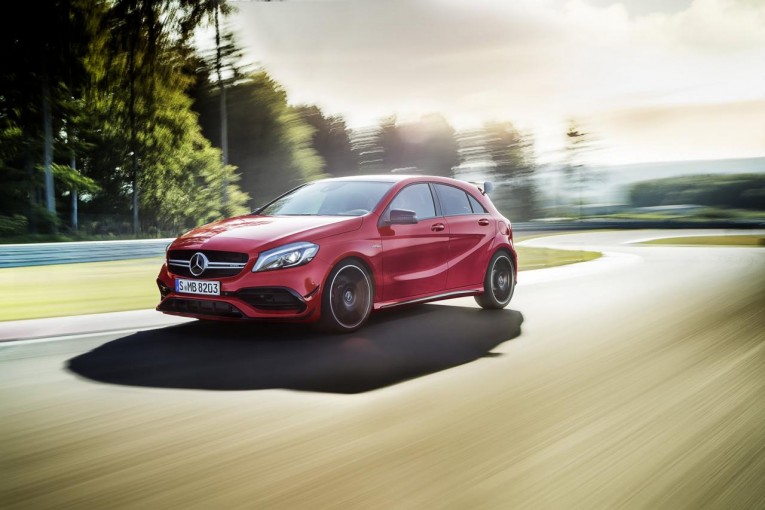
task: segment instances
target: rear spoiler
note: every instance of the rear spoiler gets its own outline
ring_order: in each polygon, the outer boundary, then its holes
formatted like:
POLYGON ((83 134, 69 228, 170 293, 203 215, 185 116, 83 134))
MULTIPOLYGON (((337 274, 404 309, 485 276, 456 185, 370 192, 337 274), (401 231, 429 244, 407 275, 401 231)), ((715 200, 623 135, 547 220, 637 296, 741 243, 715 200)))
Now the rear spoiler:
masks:
POLYGON ((468 183, 472 184, 478 188, 482 195, 488 195, 493 191, 494 187, 493 183, 489 181, 481 182, 483 183, 470 181, 468 183))

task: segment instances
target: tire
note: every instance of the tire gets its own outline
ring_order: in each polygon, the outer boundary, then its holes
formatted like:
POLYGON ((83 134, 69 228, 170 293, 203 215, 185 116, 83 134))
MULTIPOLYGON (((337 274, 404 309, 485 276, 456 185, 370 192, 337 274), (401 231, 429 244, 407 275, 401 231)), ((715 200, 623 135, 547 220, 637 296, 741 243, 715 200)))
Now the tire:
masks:
POLYGON ((368 318, 372 310, 374 293, 372 280, 367 269, 359 261, 348 259, 338 264, 330 273, 326 281, 322 296, 322 311, 320 321, 320 327, 325 331, 341 333, 349 333, 360 329, 368 318))
POLYGON ((511 300, 514 292, 515 282, 515 271, 513 263, 507 252, 503 251, 498 251, 493 256, 489 262, 484 280, 484 293, 474 297, 476 301, 483 309, 501 309, 506 307, 511 300))

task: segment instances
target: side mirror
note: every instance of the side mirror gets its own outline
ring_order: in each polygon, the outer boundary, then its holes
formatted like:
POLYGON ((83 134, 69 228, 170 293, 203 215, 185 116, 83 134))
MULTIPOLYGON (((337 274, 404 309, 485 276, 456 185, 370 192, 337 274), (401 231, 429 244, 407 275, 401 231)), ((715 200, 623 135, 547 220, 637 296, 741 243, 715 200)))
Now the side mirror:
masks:
POLYGON ((483 187, 483 194, 486 195, 490 194, 494 189, 494 186, 492 182, 488 181, 485 181, 483 187))
POLYGON ((417 224, 418 221, 416 217, 416 212, 411 210, 399 209, 391 209, 390 212, 390 218, 388 223, 392 225, 417 224))

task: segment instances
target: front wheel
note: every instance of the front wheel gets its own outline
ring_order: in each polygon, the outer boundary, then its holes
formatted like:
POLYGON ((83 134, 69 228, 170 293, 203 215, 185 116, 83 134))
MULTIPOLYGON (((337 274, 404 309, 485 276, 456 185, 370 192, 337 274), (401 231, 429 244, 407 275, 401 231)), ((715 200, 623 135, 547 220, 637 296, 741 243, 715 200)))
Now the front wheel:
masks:
POLYGON ((320 321, 321 328, 327 331, 345 333, 354 331, 360 328, 370 315, 373 304, 373 286, 368 272, 362 264, 353 260, 347 260, 337 265, 328 276, 322 296, 322 313, 320 321))
POLYGON ((503 251, 499 251, 493 256, 488 265, 484 281, 484 293, 475 297, 476 302, 484 309, 501 309, 506 307, 509 303, 513 295, 515 284, 515 272, 513 263, 508 254, 503 251))

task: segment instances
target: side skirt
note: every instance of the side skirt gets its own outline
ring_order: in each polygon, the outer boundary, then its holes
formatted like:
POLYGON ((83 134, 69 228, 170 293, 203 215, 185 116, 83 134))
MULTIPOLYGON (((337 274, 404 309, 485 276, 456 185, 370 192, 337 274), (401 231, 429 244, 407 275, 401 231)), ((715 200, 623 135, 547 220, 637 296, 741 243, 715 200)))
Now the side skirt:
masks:
POLYGON ((447 292, 418 298, 408 299, 401 301, 386 302, 375 304, 374 309, 385 309, 405 305, 421 303, 467 296, 477 295, 483 293, 483 288, 479 289, 470 289, 447 292))

